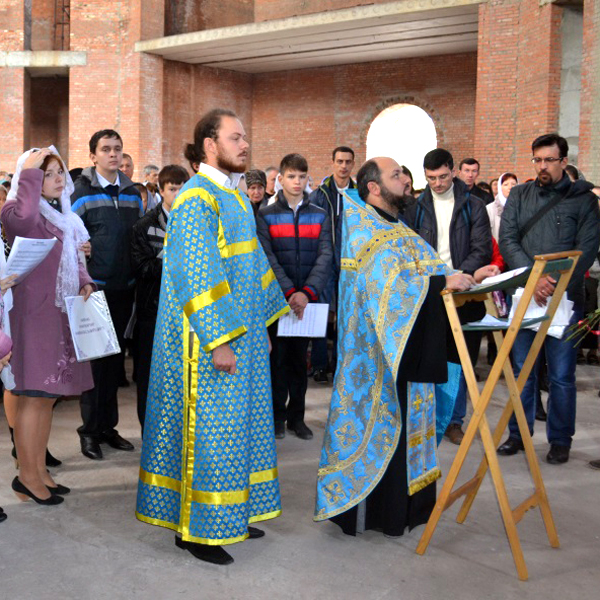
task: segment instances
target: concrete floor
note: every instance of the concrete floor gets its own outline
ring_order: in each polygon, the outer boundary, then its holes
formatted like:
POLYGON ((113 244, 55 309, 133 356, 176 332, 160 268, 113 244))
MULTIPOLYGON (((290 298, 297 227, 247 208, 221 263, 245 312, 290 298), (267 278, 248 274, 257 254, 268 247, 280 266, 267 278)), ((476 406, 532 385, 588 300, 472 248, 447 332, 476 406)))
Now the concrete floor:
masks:
MULTIPOLYGON (((428 599, 460 597, 464 599, 598 599, 600 583, 600 519, 598 509, 600 473, 586 467, 588 460, 600 457, 600 400, 597 395, 600 373, 598 367, 578 366, 578 430, 569 464, 552 467, 543 461, 548 448, 540 422, 534 439, 561 542, 558 551, 548 545, 539 511, 530 511, 518 527, 531 580, 518 582, 491 485, 486 479, 465 525, 454 522, 459 502, 444 514, 425 556, 414 553, 423 527, 395 540, 370 531, 356 539, 344 536, 334 524, 312 522, 316 472, 331 388, 309 384, 307 421, 316 434, 308 443, 293 437, 278 441, 279 467, 284 515, 262 525, 267 537, 228 547, 236 562, 228 567, 211 566, 176 548, 171 531, 139 523, 134 516, 140 441, 135 409, 135 386, 121 390, 121 434, 137 445, 132 454, 107 449, 103 462, 93 462, 81 456, 75 429, 79 423, 78 402, 62 402, 56 409, 50 448, 65 464, 54 472, 58 481, 74 489, 60 507, 40 507, 31 502, 19 503, 9 487, 15 474, 4 416, 0 417, 0 502, 10 518, 0 526, 0 598, 13 600, 44 599, 108 600, 142 598, 147 600, 179 598, 220 599, 428 599)), ((529 494, 530 482, 523 453, 500 461, 513 507, 529 494)), ((443 441, 440 450, 443 471, 447 472, 457 448, 443 441)), ((472 476, 481 455, 478 447, 468 462, 462 481, 472 476)), ((501 407, 499 391, 490 413, 494 423, 501 407)))

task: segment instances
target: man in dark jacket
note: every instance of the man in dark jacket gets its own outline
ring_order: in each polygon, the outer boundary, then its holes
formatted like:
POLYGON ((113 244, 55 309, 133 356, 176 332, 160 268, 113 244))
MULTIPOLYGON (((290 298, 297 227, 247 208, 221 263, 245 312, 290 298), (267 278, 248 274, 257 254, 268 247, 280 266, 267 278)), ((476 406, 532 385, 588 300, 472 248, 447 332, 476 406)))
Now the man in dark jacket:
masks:
POLYGON ((149 211, 134 225, 131 238, 131 264, 136 283, 136 321, 134 337, 135 347, 137 398, 137 413, 143 433, 154 336, 158 310, 162 271, 163 248, 169 214, 173 203, 184 183, 189 179, 188 172, 180 165, 168 165, 160 171, 158 179, 159 190, 162 200, 159 205, 149 211))
POLYGON ((465 158, 460 163, 457 175, 465 185, 472 195, 481 199, 486 205, 491 203, 495 200, 492 195, 481 188, 476 183, 477 177, 479 176, 480 166, 479 162, 474 158, 465 158))
MULTIPOLYGON (((351 175, 355 164, 355 155, 353 149, 347 146, 339 146, 334 149, 332 155, 332 175, 326 178, 316 190, 310 195, 310 199, 313 204, 322 208, 328 212, 332 228, 332 236, 334 247, 334 257, 333 266, 329 279, 323 292, 323 301, 329 303, 331 312, 336 313, 337 291, 339 279, 341 244, 341 217, 343 210, 343 193, 348 189, 352 189, 356 187, 351 175)), ((325 385, 328 381, 327 370, 328 363, 327 346, 327 338, 313 340, 312 346, 311 361, 314 372, 314 380, 325 385)), ((337 337, 335 326, 334 331, 332 365, 335 365, 336 341, 337 337)))
MULTIPOLYGON (((600 245, 600 213, 596 196, 591 191, 593 184, 580 180, 571 182, 564 170, 567 164, 568 145, 565 139, 555 134, 548 134, 537 138, 532 144, 533 162, 537 175, 534 181, 513 187, 502 215, 499 244, 502 256, 510 269, 533 265, 535 255, 578 249, 583 253, 578 262, 567 290, 567 296, 574 304, 573 324, 581 319, 583 312, 585 272, 591 267, 600 245)), ((546 458, 550 464, 567 463, 575 427, 576 403, 576 348, 567 331, 562 339, 547 337, 544 345, 548 367, 549 389, 547 424, 547 433, 550 449, 546 458)), ((513 367, 517 378, 536 333, 526 330, 519 333, 513 347, 513 367)), ((531 434, 533 430, 536 409, 534 400, 537 375, 534 369, 523 390, 521 398, 531 434)), ((512 455, 524 449, 514 415, 509 423, 509 439, 497 449, 499 455, 512 455)), ((534 297, 539 306, 545 306, 555 287, 556 279, 547 275, 538 282, 534 297)))
MULTIPOLYGON (((425 177, 429 183, 416 203, 408 208, 406 214, 407 224, 433 247, 448 266, 471 275, 480 268, 489 264, 492 257, 492 240, 490 224, 485 206, 479 198, 473 196, 461 180, 453 177, 454 171, 453 156, 446 150, 440 148, 430 151, 424 158, 425 177)), ((451 421, 446 431, 446 436, 453 444, 460 444, 463 438, 462 425, 466 412, 466 383, 463 375, 451 421)), ((459 309, 460 322, 469 322, 482 318, 486 312, 483 303, 468 303, 459 309)), ((467 332, 465 337, 472 362, 476 364, 482 334, 475 332, 467 332)), ((448 335, 451 345, 449 349, 450 359, 458 362, 452 336, 448 335)))
MULTIPOLYGON (((257 225, 258 236, 284 294, 296 316, 301 319, 308 302, 318 302, 329 277, 333 253, 330 220, 326 211, 314 205, 304 191, 308 170, 307 161, 300 154, 288 154, 281 161, 279 180, 283 189, 279 191, 275 202, 259 210, 257 225)), ((277 338, 277 323, 269 328, 273 349, 271 355, 271 367, 275 428, 276 438, 285 437, 285 421, 290 430, 302 439, 312 439, 312 431, 304 424, 305 399, 307 384, 307 351, 309 338, 297 337, 277 338), (289 403, 286 409, 289 394, 289 403)))
MULTIPOLYGON (((119 343, 123 349, 125 330, 132 311, 134 291, 129 249, 131 229, 143 212, 140 195, 129 178, 119 171, 123 153, 123 141, 115 130, 103 130, 94 134, 90 140, 90 157, 95 166, 85 169, 77 180, 72 198, 72 210, 81 217, 90 235, 91 253, 88 262, 88 270, 99 290, 104 290, 119 343)), ((95 387, 81 395, 82 426, 78 428, 82 453, 90 459, 99 459, 103 457, 100 443, 106 443, 119 450, 134 450, 133 445, 119 435, 115 428, 118 422, 117 392, 124 357, 120 354, 97 359, 91 363, 95 387)))

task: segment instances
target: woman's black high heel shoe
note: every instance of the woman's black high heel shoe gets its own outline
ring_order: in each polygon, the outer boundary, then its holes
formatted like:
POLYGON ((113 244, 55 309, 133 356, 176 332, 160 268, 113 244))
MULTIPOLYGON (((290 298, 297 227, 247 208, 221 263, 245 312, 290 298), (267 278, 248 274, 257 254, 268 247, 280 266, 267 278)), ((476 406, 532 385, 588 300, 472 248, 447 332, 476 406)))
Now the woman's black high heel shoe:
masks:
POLYGON ((37 504, 44 505, 56 505, 62 503, 65 499, 61 496, 52 494, 48 499, 41 499, 37 497, 27 488, 23 485, 17 477, 15 477, 12 482, 12 489, 21 500, 25 501, 29 498, 33 499, 37 504))
POLYGON ((47 488, 52 494, 62 496, 69 494, 72 490, 66 486, 59 484, 58 483, 55 487, 47 486, 46 485, 47 488))
POLYGON ((2 522, 6 520, 7 519, 7 515, 6 514, 0 506, 0 522, 2 522))

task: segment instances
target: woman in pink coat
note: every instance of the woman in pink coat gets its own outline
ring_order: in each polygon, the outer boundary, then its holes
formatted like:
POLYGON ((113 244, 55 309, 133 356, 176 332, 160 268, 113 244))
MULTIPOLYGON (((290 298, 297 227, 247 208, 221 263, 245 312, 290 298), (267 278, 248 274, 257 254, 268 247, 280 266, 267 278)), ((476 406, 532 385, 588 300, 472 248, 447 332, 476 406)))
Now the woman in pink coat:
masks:
POLYGON ((11 336, 14 342, 11 366, 15 381, 14 395, 18 396, 18 408, 14 429, 15 443, 19 460, 19 475, 12 481, 12 488, 21 499, 33 498, 38 504, 55 505, 61 503, 70 489, 55 483, 45 466, 45 456, 52 420, 52 408, 56 398, 65 395, 77 395, 93 386, 90 364, 76 361, 66 313, 65 298, 79 294, 87 299, 93 290, 92 281, 78 255, 78 249, 89 237, 80 219, 70 208, 70 195, 74 187, 62 160, 53 148, 29 150, 19 159, 7 201, 0 214, 8 241, 12 245, 15 236, 37 239, 55 238, 59 239, 45 260, 13 288, 13 307, 9 314, 11 336))

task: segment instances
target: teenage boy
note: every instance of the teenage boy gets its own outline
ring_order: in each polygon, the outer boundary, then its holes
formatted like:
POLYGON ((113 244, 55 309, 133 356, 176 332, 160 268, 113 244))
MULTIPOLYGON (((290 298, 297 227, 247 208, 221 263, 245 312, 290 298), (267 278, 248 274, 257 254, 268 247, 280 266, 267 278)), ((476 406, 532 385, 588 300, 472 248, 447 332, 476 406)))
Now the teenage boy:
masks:
MULTIPOLYGON (((99 289, 104 291, 120 346, 124 348, 124 333, 132 311, 134 292, 134 284, 129 257, 130 237, 133 226, 143 213, 140 195, 130 179, 119 170, 123 157, 123 140, 117 131, 107 129, 96 132, 89 141, 90 158, 94 166, 84 169, 75 183, 75 188, 71 198, 73 211, 81 217, 90 235, 91 253, 88 259, 88 271, 99 289)), ((116 449, 130 451, 134 449, 132 444, 120 436, 115 428, 118 422, 117 392, 123 363, 123 353, 91 361, 94 388, 82 394, 80 403, 83 423, 78 429, 82 453, 88 458, 97 460, 104 458, 99 443, 105 443, 116 449)))
POLYGON ((169 214, 174 200, 182 187, 189 177, 187 171, 179 165, 168 165, 161 170, 158 177, 159 190, 162 200, 159 205, 147 212, 133 227, 131 242, 131 263, 136 283, 136 322, 134 338, 136 346, 137 413, 143 433, 155 327, 157 318, 162 270, 163 248, 169 214))
MULTIPOLYGON (((278 178, 282 188, 277 194, 275 202, 259 210, 257 222, 257 232, 268 259, 292 311, 301 319, 308 302, 318 302, 329 277, 333 255, 331 221, 326 211, 311 202, 305 190, 308 174, 307 160, 299 154, 288 154, 281 161, 278 178)), ((312 431, 306 426, 304 419, 307 382, 307 349, 310 338, 294 337, 277 338, 277 323, 268 328, 272 343, 271 364, 275 429, 275 438, 285 437, 285 425, 300 438, 307 440, 313 437, 312 431)))

